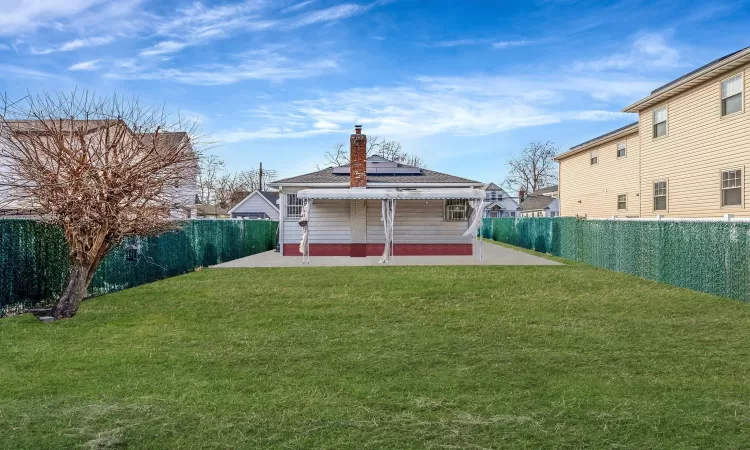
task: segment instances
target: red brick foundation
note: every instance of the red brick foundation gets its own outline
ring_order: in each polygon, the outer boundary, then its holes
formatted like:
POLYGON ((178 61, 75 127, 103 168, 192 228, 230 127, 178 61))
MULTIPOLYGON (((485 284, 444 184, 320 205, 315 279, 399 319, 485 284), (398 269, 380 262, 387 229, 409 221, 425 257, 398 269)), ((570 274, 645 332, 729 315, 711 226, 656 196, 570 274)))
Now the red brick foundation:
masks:
MULTIPOLYGON (((396 243, 394 246, 394 256, 472 256, 472 244, 400 244, 396 243)), ((354 257, 371 256, 378 256, 382 255, 384 248, 384 244, 310 244, 310 256, 350 256, 354 257)), ((299 244, 284 244, 284 256, 301 256, 299 249, 299 244)))

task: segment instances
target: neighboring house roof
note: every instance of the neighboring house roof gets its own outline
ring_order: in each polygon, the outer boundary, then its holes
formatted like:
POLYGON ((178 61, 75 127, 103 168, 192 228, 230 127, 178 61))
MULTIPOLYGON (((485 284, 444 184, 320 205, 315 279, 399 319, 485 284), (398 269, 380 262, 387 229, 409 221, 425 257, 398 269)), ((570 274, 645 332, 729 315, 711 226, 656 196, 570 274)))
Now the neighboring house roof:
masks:
POLYGON ((493 182, 489 182, 491 183, 486 184, 483 189, 485 190, 496 191, 502 191, 504 192, 502 188, 497 185, 493 182))
POLYGON ((554 160, 558 161, 596 146, 601 145, 626 135, 634 133, 638 131, 639 122, 635 122, 596 137, 570 148, 570 150, 554 157, 554 160))
MULTIPOLYGON (((472 180, 443 173, 426 169, 420 169, 418 174, 396 175, 383 175, 368 173, 368 182, 402 184, 415 183, 435 183, 439 184, 444 183, 451 184, 455 183, 481 185, 482 183, 472 180)), ((349 173, 335 175, 333 166, 319 171, 275 181, 268 185, 275 186, 287 184, 306 184, 349 183, 349 173)), ((381 157, 377 156, 370 156, 367 161, 388 161, 381 157)), ((342 169, 349 166, 340 166, 342 169)))
POLYGON ((227 215, 228 213, 225 208, 221 208, 215 205, 200 204, 196 205, 197 216, 218 216, 227 215))
POLYGON ((558 191, 558 185, 546 187, 538 189, 530 194, 527 195, 523 202, 521 202, 520 207, 522 211, 529 211, 542 210, 548 207, 548 205, 558 198, 552 195, 544 195, 556 192, 558 191))
POLYGON ((258 195, 262 198, 277 211, 279 211, 279 208, 277 202, 279 198, 278 192, 272 191, 263 191, 255 190, 252 192, 239 202, 226 213, 231 214, 244 203, 255 195, 258 195))
POLYGON ((256 191, 272 204, 271 205, 278 210, 278 206, 279 194, 277 191, 256 191))
POLYGON ((538 189, 534 191, 529 195, 542 195, 546 194, 555 193, 558 191, 558 185, 554 185, 538 189))
POLYGON ((750 62, 750 47, 746 47, 710 62, 652 91, 650 95, 622 109, 623 112, 638 112, 663 101, 726 72, 750 62))
POLYGON ((501 203, 498 201, 494 201, 487 204, 484 209, 490 209, 496 207, 500 208, 501 209, 509 209, 504 207, 503 207, 501 203))

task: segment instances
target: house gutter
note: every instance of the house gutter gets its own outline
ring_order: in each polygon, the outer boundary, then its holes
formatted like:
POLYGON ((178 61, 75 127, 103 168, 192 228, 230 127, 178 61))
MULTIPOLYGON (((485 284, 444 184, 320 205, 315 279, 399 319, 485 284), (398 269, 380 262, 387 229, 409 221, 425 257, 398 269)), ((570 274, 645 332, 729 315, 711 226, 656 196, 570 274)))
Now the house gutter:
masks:
POLYGON ((750 61, 750 48, 749 48, 702 70, 672 85, 667 86, 664 90, 654 93, 622 109, 622 112, 636 113, 651 106, 667 99, 688 89, 694 85, 699 84, 734 68, 750 61))
POLYGON ((624 129, 617 133, 607 135, 599 139, 580 146, 571 148, 569 151, 553 157, 553 160, 560 162, 559 161, 592 148, 612 141, 637 132, 639 127, 638 122, 630 127, 624 129))

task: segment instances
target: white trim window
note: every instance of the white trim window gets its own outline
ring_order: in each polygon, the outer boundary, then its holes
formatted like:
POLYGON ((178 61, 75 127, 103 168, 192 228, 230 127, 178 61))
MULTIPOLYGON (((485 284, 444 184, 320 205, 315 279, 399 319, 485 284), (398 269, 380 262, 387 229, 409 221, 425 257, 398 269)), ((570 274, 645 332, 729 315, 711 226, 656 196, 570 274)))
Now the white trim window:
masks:
POLYGON ((742 111, 742 94, 743 90, 742 86, 743 82, 742 75, 739 74, 721 82, 721 106, 722 116, 728 115, 742 111))
POLYGON ((617 144, 617 158, 621 158, 626 157, 626 143, 624 142, 620 142, 618 143, 617 144))
POLYGON ((663 106, 658 108, 653 111, 653 138, 663 137, 667 135, 667 126, 668 124, 667 107, 663 106))
POLYGON ((627 210, 627 194, 618 194, 617 199, 617 209, 620 210, 627 210))
POLYGON ((468 216, 468 201, 465 199, 446 199, 444 203, 444 221, 458 221, 467 220, 468 216))
POLYGON ((657 181, 653 183, 653 211, 667 211, 667 181, 657 181))
POLYGON ((304 202, 303 199, 299 199, 296 193, 286 194, 286 218, 298 218, 302 216, 302 210, 304 202))
POLYGON ((742 169, 737 169, 735 170, 725 170, 721 172, 721 196, 722 206, 735 206, 742 205, 742 169))
POLYGON ((598 151, 596 150, 592 150, 590 153, 590 165, 594 165, 598 164, 598 151))

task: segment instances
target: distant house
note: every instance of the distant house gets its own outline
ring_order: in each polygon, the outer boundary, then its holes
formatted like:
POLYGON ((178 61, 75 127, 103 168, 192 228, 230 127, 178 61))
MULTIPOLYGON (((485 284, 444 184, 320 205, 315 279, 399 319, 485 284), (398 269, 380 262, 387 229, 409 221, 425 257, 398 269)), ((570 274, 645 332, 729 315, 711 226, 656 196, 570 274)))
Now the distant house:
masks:
POLYGON ((229 217, 228 211, 224 208, 215 205, 201 204, 197 204, 196 207, 196 214, 197 218, 202 219, 221 219, 229 217))
POLYGON ((231 218, 258 219, 262 219, 279 221, 279 208, 278 204, 279 196, 278 192, 268 191, 263 191, 255 190, 248 195, 227 212, 231 218))
POLYGON ((558 185, 538 189, 526 195, 520 194, 519 197, 524 197, 520 205, 522 217, 555 217, 559 216, 558 185))
POLYGON ((491 182, 484 186, 483 190, 485 191, 485 199, 484 218, 515 217, 520 210, 519 204, 500 187, 494 183, 491 182))

